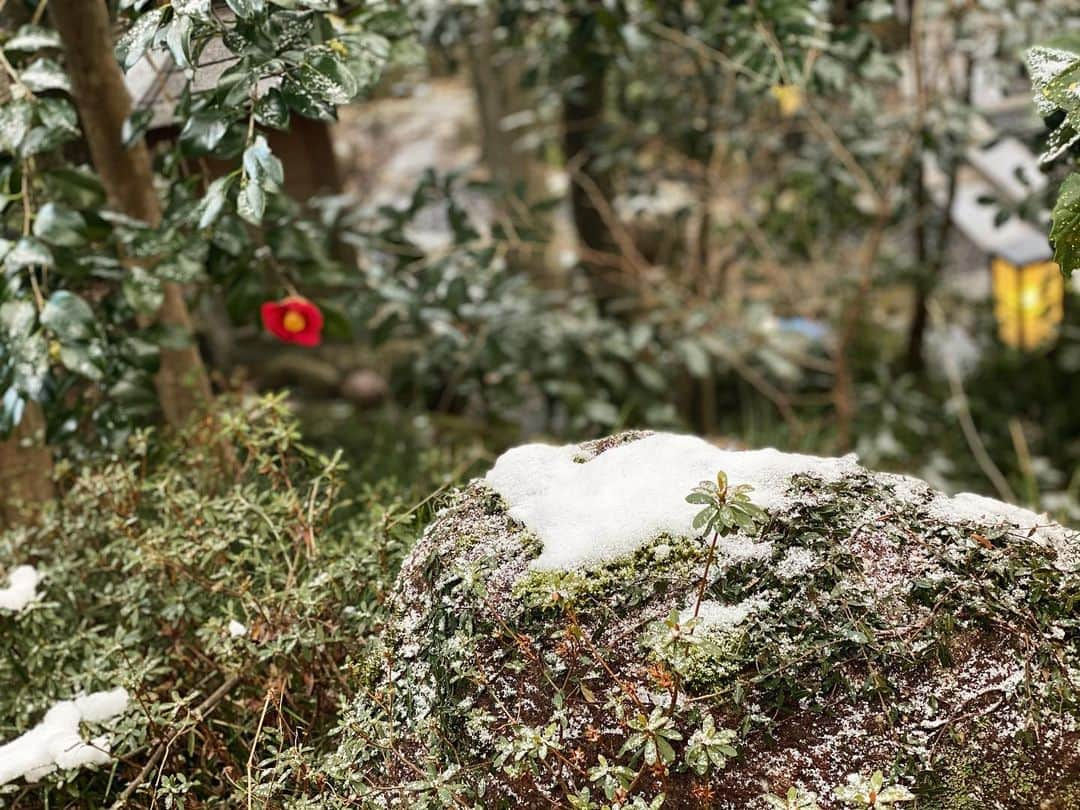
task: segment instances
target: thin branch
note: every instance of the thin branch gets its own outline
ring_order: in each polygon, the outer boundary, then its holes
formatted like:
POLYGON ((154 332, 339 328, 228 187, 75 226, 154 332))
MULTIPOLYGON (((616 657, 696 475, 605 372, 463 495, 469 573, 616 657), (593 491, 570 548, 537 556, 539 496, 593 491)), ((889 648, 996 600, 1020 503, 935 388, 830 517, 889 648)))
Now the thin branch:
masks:
MULTIPOLYGON (((112 806, 112 810, 119 810, 124 807, 175 740, 190 728, 186 722, 165 740, 160 743, 151 754, 138 774, 119 796, 117 800, 112 806)), ((214 709, 242 679, 242 675, 234 675, 229 678, 201 703, 196 707, 192 714, 196 721, 200 721, 214 709)))

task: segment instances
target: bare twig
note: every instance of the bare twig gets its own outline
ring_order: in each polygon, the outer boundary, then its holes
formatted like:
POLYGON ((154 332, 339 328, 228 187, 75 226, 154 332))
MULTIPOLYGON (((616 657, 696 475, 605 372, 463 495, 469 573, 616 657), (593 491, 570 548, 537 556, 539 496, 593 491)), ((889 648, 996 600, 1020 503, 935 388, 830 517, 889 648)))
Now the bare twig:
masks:
MULTIPOLYGON (((186 720, 180 727, 158 745, 150 755, 137 775, 128 785, 112 806, 112 810, 118 810, 125 807, 138 788, 162 758, 167 750, 177 738, 190 729, 186 720)), ((197 721, 201 720, 214 709, 242 679, 242 675, 233 675, 227 679, 201 703, 196 707, 191 716, 197 721)))

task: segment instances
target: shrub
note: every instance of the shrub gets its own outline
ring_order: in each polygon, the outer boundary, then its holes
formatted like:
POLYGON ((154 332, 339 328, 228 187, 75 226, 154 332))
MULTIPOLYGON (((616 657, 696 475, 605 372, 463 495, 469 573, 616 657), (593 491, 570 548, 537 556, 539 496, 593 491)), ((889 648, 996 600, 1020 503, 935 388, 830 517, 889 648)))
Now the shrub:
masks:
MULTIPOLYGON (((133 435, 123 456, 88 466, 70 481, 69 493, 37 526, 0 534, 0 560, 8 571, 21 564, 34 564, 42 575, 38 599, 19 613, 0 609, 0 635, 7 650, 0 663, 0 740, 8 741, 35 725, 53 703, 87 693, 124 686, 132 696, 127 712, 105 726, 116 758, 98 771, 54 772, 37 785, 18 781, 0 787, 0 805, 9 799, 16 807, 109 806, 128 793, 134 806, 149 806, 151 794, 165 806, 235 805, 287 791, 301 773, 305 752, 320 750, 337 714, 339 699, 356 693, 349 662, 381 620, 383 592, 428 505, 405 510, 413 492, 399 483, 369 482, 354 499, 340 499, 344 464, 299 444, 299 429, 280 397, 249 401, 173 437, 147 431, 133 435), (216 452, 209 431, 224 431, 236 455, 216 452)), ((397 446, 423 469, 414 477, 426 495, 446 453, 425 454, 397 446)))

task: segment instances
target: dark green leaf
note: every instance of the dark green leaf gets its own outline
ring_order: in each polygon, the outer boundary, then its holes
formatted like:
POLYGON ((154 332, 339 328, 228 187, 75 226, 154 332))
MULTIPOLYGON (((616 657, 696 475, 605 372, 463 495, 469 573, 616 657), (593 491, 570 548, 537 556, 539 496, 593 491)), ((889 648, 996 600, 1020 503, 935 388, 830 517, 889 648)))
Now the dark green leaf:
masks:
POLYGON ((1080 173, 1074 172, 1067 177, 1063 183, 1053 210, 1050 237, 1054 251, 1054 259, 1067 277, 1080 267, 1080 173))
POLYGON ((248 18, 257 14, 261 14, 265 8, 264 0, 225 0, 228 7, 240 18, 248 18))
POLYGON ((277 129, 284 129, 288 127, 290 115, 289 108, 278 88, 271 88, 268 92, 256 101, 254 108, 254 113, 256 120, 260 125, 277 129))
POLYGON ((123 144, 127 149, 144 136, 153 118, 154 112, 152 107, 146 107, 139 109, 134 109, 124 121, 121 134, 123 144))
POLYGON ((227 113, 218 111, 200 111, 192 115, 187 121, 180 135, 180 142, 192 155, 204 155, 213 151, 223 139, 228 131, 230 120, 227 113))

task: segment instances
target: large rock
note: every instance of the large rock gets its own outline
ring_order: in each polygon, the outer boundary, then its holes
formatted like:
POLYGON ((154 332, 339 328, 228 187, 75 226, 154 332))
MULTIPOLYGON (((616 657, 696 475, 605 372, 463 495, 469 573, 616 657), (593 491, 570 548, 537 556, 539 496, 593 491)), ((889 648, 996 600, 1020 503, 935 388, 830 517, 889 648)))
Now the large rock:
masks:
POLYGON ((396 583, 395 617, 370 665, 370 688, 349 713, 336 776, 376 806, 578 807, 683 807, 838 807, 861 802, 925 808, 1080 808, 1080 553, 1075 535, 1027 511, 976 496, 945 497, 912 478, 866 472, 851 458, 826 460, 767 451, 723 451, 694 438, 634 433, 576 447, 525 446, 503 455, 488 476, 455 493, 412 551, 396 583), (698 507, 683 502, 693 485, 722 471, 769 515, 764 524, 719 538, 711 560, 710 535, 697 536, 690 524, 698 507))

